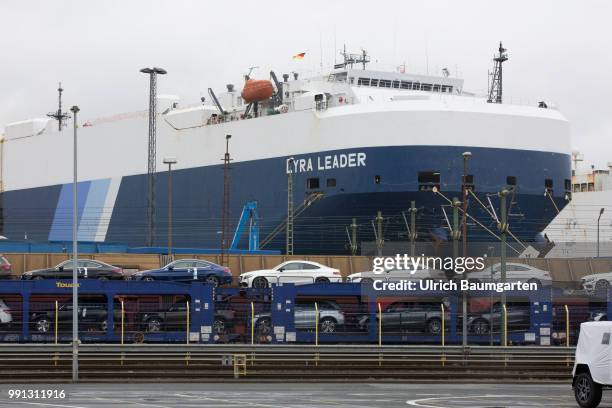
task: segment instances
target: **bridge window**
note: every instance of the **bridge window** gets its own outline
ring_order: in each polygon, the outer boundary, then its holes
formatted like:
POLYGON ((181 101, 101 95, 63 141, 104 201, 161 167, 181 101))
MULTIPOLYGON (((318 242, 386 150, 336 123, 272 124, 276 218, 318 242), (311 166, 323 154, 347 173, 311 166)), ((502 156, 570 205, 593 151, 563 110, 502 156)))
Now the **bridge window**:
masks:
POLYGON ((418 177, 419 191, 429 191, 436 187, 440 190, 440 172, 434 171, 426 171, 418 173, 418 177))
POLYGON ((433 91, 436 92, 440 92, 440 85, 433 85, 433 91))
POLYGON ((334 178, 328 178, 326 181, 326 186, 329 187, 336 187, 336 179, 334 178))
POLYGON ((390 88, 391 86, 391 80, 387 80, 381 79, 379 82, 379 87, 383 87, 390 88))
POLYGON ((370 84, 370 79, 368 78, 364 78, 360 77, 359 79, 358 77, 358 83, 356 83, 360 86, 369 86, 370 84))
POLYGON ((420 83, 416 82, 414 82, 412 86, 412 89, 414 90, 418 90, 422 89, 420 87, 420 83))
POLYGON ((400 86, 400 81, 396 80, 394 81, 393 82, 393 88, 399 88, 400 86))
POLYGON ((319 180, 319 178, 308 178, 307 181, 307 188, 310 189, 318 189, 320 185, 319 180))
POLYGON ((378 79, 372 79, 370 85, 370 86, 375 87, 379 86, 378 85, 378 81, 379 83, 378 79))
POLYGON ((517 184, 517 180, 516 176, 507 176, 506 180, 506 184, 512 186, 516 186, 517 184))
POLYGON ((432 89, 432 85, 430 84, 425 83, 421 85, 421 90, 426 91, 431 91, 432 89))

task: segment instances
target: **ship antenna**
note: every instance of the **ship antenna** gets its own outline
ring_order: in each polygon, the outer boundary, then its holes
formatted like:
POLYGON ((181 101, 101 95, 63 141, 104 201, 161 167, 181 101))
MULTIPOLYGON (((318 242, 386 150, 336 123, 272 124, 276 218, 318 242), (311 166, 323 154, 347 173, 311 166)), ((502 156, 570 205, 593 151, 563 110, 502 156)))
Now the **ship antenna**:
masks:
POLYGON ((507 49, 503 48, 501 40, 498 48, 499 54, 494 57, 494 69, 489 89, 489 96, 487 102, 490 103, 496 103, 501 104, 502 102, 503 91, 502 80, 502 63, 508 60, 507 49))
POLYGON ((70 119, 70 115, 66 112, 62 112, 62 96, 63 90, 62 86, 60 81, 58 87, 58 108, 56 112, 51 112, 47 114, 47 116, 54 119, 58 121, 58 128, 60 132, 63 127, 65 122, 70 119))
POLYGON ((249 80, 250 78, 250 76, 254 69, 256 69, 260 67, 258 66, 251 66, 250 68, 249 66, 249 70, 248 74, 245 75, 245 80, 249 80))
POLYGON ((346 52, 346 45, 344 45, 344 50, 340 53, 343 57, 343 63, 335 64, 333 69, 345 68, 349 67, 352 69, 354 64, 362 64, 363 69, 365 70, 366 64, 370 62, 370 56, 368 55, 366 50, 362 49, 361 54, 352 54, 346 52))

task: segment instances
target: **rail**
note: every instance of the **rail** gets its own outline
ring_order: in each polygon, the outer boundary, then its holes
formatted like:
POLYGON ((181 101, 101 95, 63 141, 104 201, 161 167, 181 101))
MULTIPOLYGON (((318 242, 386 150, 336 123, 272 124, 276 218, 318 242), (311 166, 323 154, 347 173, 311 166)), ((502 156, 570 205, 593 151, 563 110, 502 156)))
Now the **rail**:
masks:
MULTIPOLYGON (((86 344, 79 347, 80 380, 112 380, 141 381, 167 379, 208 379, 217 380, 238 377, 257 379, 284 380, 291 378, 344 379, 365 378, 431 380, 481 379, 500 378, 516 381, 538 378, 544 380, 569 381, 575 349, 571 347, 550 347, 425 346, 386 345, 382 346, 342 345, 197 345, 193 344, 171 345, 130 345, 86 344)), ((0 345, 0 382, 21 381, 66 381, 70 380, 71 348, 70 344, 48 345, 20 344, 0 345)))

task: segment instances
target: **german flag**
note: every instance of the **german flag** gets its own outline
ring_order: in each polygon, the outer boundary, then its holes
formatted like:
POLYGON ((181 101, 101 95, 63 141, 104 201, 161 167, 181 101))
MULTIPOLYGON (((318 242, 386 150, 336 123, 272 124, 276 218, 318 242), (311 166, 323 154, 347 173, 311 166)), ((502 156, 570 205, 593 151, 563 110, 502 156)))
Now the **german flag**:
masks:
POLYGON ((293 59, 296 60, 300 60, 304 59, 304 58, 306 54, 306 52, 301 52, 303 53, 299 53, 293 56, 293 59))

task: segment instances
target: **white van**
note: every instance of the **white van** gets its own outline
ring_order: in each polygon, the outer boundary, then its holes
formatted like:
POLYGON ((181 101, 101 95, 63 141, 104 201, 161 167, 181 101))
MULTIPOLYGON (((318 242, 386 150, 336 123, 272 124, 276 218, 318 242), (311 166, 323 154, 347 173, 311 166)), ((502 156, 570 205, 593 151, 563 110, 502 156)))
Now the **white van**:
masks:
POLYGON ((612 329, 612 322, 608 321, 598 321, 581 323, 579 338, 575 356, 575 362, 573 370, 573 381, 572 385, 577 403, 584 408, 594 408, 598 406, 602 397, 602 388, 612 386, 612 347, 611 343, 612 329))

